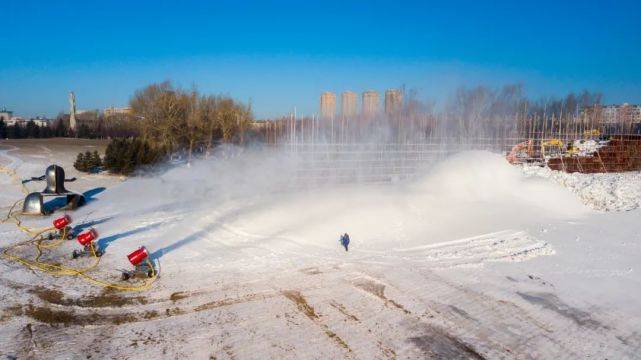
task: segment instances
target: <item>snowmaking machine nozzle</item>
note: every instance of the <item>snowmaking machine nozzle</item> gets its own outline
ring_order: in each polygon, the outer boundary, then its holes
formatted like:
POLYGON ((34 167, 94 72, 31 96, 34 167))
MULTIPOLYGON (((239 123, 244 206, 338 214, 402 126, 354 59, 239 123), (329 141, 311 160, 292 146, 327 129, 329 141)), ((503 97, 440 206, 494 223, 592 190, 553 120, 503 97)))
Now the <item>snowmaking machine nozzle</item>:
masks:
POLYGON ((48 240, 58 239, 62 239, 71 240, 73 237, 73 232, 72 228, 67 225, 71 224, 72 220, 70 216, 66 214, 56 219, 53 222, 53 227, 58 231, 50 232, 48 235, 48 240))
POLYGON ((53 225, 56 229, 60 230, 65 228, 65 227, 71 223, 71 218, 70 216, 65 214, 66 215, 60 216, 62 217, 57 218, 53 221, 53 225))
POLYGON ((129 262, 134 266, 134 270, 122 272, 122 280, 126 281, 133 278, 152 278, 155 274, 155 270, 152 263, 148 259, 149 253, 145 246, 141 246, 140 248, 127 255, 129 262))
POLYGON ((81 233, 77 236, 77 240, 79 244, 83 246, 83 250, 74 250, 72 253, 72 258, 75 259, 79 257, 90 256, 100 257, 103 255, 103 251, 99 249, 96 249, 93 243, 98 237, 97 231, 93 228, 81 233))

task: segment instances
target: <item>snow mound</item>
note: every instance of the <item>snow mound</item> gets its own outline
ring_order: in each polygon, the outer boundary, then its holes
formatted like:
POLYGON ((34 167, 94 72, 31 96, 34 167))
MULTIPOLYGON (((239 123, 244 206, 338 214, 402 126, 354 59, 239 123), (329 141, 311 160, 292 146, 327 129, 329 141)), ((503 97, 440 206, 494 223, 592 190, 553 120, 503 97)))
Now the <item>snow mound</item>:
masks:
POLYGON ((566 216, 573 216, 586 211, 575 196, 562 187, 543 179, 526 176, 516 168, 505 161, 504 157, 498 154, 482 151, 471 151, 455 155, 438 164, 435 168, 429 170, 424 177, 418 179, 417 183, 423 190, 447 201, 453 200, 471 203, 481 202, 498 203, 509 203, 516 206, 523 206, 544 214, 550 214, 566 216), (565 206, 559 207, 559 202, 565 206))
POLYGON ((567 188, 572 192, 579 196, 583 203, 597 210, 608 211, 627 211, 636 209, 641 207, 641 172, 609 173, 586 174, 580 173, 568 173, 552 170, 546 167, 530 166, 523 166, 523 172, 529 176, 550 179, 562 185, 567 188))
POLYGON ((388 257, 409 256, 392 250, 441 244, 442 250, 428 249, 417 251, 416 261, 447 267, 496 261, 515 261, 552 253, 550 246, 520 231, 534 222, 581 217, 589 211, 577 197, 559 185, 544 179, 529 177, 506 162, 502 156, 487 152, 470 152, 452 156, 409 183, 336 185, 304 190, 287 186, 298 165, 277 154, 248 152, 234 159, 218 159, 196 162, 189 168, 174 168, 157 177, 132 178, 103 192, 85 207, 78 210, 77 217, 101 221, 99 227, 104 227, 103 242, 116 257, 124 259, 127 251, 143 244, 172 271, 190 271, 180 263, 189 258, 200 267, 245 269, 262 267, 268 264, 283 265, 294 259, 316 261, 343 258, 345 253, 338 243, 339 236, 347 231, 352 240, 348 254, 352 260, 385 261, 388 257), (476 237, 480 234, 495 234, 506 229, 521 229, 511 233, 472 239, 463 245, 444 244, 451 241, 476 237))

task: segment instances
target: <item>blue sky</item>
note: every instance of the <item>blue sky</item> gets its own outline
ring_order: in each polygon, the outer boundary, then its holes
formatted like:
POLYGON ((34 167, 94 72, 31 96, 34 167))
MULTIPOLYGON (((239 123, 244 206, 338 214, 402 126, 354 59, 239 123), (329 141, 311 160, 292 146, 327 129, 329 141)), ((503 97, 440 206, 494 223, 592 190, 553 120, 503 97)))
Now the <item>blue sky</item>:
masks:
POLYGON ((244 101, 251 101, 258 118, 289 113, 295 106, 301 115, 317 112, 320 91, 381 90, 402 85, 417 90, 422 97, 443 102, 457 86, 493 85, 521 82, 530 96, 557 96, 584 89, 604 92, 606 102, 641 102, 641 1, 468 1, 278 1, 262 2, 240 1, 50 1, 0 0, 2 23, 0 30, 0 104, 24 116, 53 115, 67 108, 67 91, 75 90, 80 109, 125 105, 134 90, 153 82, 170 80, 183 87, 195 86, 203 92, 223 93, 244 101))

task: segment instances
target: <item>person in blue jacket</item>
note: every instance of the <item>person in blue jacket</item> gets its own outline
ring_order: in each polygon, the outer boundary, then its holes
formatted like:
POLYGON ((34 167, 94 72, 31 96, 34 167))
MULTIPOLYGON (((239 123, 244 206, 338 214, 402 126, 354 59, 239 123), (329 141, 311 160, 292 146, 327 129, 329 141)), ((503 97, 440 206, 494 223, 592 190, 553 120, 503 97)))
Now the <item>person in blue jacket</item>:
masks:
POLYGON ((348 246, 350 242, 350 239, 348 234, 346 233, 341 236, 340 241, 341 245, 345 248, 346 251, 348 251, 348 246))

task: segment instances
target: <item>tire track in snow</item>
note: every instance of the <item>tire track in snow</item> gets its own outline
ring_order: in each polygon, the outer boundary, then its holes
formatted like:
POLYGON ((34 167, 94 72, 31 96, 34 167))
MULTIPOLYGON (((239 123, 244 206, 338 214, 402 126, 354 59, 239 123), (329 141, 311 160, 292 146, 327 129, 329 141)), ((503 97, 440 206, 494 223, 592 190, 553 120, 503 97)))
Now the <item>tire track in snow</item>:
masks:
MULTIPOLYGON (((548 358, 560 353, 569 358, 582 358, 587 354, 599 356, 626 358, 635 353, 640 344, 626 344, 622 341, 617 348, 607 347, 607 343, 612 343, 618 332, 605 326, 594 326, 595 321, 578 322, 571 316, 559 317, 559 313, 586 315, 583 310, 570 308, 559 301, 555 300, 548 304, 524 301, 518 296, 506 299, 494 297, 474 290, 473 287, 456 284, 442 277, 420 269, 408 269, 421 278, 407 274, 385 273, 381 281, 394 283, 399 294, 406 298, 403 302, 406 308, 410 309, 421 304, 429 309, 458 337, 465 339, 481 352, 491 358, 501 358, 527 354, 532 358, 548 358), (543 306, 546 311, 540 311, 539 306, 543 306)), ((554 295, 550 299, 557 299, 554 295)))
POLYGON ((554 251, 548 243, 537 239, 531 236, 525 231, 504 230, 502 231, 467 238, 409 248, 393 249, 395 254, 401 255, 413 260, 424 259, 430 268, 447 268, 461 266, 469 266, 480 265, 486 262, 503 261, 523 261, 537 256, 554 254, 554 251))

